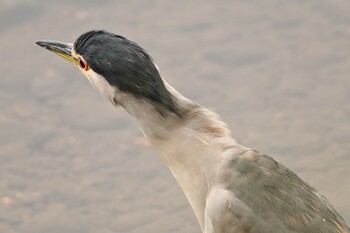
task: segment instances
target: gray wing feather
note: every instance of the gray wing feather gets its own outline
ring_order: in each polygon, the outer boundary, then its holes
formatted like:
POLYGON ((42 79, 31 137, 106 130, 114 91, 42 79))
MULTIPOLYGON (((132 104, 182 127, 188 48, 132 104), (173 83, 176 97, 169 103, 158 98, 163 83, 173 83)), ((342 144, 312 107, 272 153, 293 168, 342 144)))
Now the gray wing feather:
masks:
POLYGON ((234 196, 234 201, 228 201, 226 206, 217 215, 211 219, 215 233, 271 233, 275 232, 292 233, 346 233, 350 232, 349 228, 341 217, 325 198, 290 170, 267 155, 261 154, 254 150, 246 150, 238 156, 234 156, 223 164, 219 178, 225 189, 234 196))

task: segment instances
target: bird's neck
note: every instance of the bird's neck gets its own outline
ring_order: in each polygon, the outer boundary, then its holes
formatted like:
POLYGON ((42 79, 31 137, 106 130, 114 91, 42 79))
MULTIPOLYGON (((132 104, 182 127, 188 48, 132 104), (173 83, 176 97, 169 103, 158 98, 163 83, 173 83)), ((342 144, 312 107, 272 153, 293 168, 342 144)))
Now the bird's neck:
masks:
POLYGON ((159 153, 177 180, 183 190, 193 209, 202 228, 204 227, 204 219, 205 201, 212 184, 216 170, 226 150, 235 146, 236 144, 235 140, 230 136, 230 132, 224 123, 218 119, 218 116, 214 113, 185 98, 170 86, 166 84, 167 88, 172 95, 183 116, 181 117, 170 115, 166 117, 161 116, 149 103, 141 103, 136 100, 131 100, 127 103, 122 103, 122 105, 132 116, 136 118, 143 133, 159 153))

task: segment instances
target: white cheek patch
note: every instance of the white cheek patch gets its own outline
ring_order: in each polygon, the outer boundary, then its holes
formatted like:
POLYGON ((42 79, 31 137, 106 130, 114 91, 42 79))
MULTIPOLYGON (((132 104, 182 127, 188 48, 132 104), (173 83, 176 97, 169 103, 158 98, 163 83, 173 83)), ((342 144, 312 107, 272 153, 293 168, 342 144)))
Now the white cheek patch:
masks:
POLYGON ((116 91, 115 88, 116 87, 111 86, 102 76, 96 73, 90 68, 88 71, 83 71, 84 74, 88 79, 93 86, 104 96, 110 100, 113 101, 114 96, 116 91))

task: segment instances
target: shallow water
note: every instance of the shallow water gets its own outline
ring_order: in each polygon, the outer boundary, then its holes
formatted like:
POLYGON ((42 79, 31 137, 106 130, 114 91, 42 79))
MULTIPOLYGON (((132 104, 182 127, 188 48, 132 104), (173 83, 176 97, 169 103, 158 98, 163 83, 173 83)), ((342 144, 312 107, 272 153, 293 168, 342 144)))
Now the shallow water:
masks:
POLYGON ((200 1, 110 1, 90 3, 83 1, 19 1, 1 0, 0 7, 0 64, 1 72, 0 85, 0 232, 51 233, 106 232, 200 232, 192 211, 173 177, 143 137, 136 124, 122 109, 115 109, 95 91, 77 69, 62 59, 34 45, 34 41, 40 39, 53 39, 72 42, 82 33, 88 30, 101 28, 123 35, 137 42, 152 55, 160 68, 163 77, 186 96, 217 111, 230 126, 236 139, 243 144, 270 155, 290 168, 324 194, 349 224, 350 220, 350 154, 350 77, 350 16, 348 12, 350 2, 339 0, 284 1, 276 0, 229 1, 217 3, 200 1))

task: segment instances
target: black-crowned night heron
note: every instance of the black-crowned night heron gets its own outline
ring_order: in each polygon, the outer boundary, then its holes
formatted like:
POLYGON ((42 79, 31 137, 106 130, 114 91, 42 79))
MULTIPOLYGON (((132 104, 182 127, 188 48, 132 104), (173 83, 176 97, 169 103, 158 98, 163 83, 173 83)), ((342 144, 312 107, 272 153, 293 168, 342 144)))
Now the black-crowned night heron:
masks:
POLYGON ((101 30, 94 30, 83 34, 72 44, 46 40, 36 41, 37 44, 76 64, 90 82, 115 106, 121 106, 133 117, 137 120, 143 133, 160 154, 180 185, 194 211, 203 233, 341 233, 350 232, 349 228, 342 218, 326 199, 289 169, 268 156, 238 144, 231 136, 226 124, 221 121, 216 114, 184 97, 162 79, 151 57, 138 45, 121 36, 101 30))

